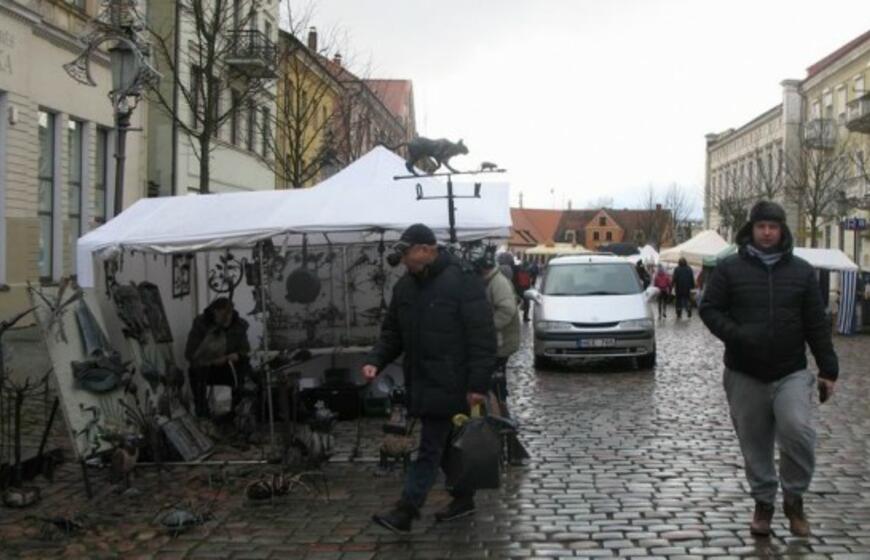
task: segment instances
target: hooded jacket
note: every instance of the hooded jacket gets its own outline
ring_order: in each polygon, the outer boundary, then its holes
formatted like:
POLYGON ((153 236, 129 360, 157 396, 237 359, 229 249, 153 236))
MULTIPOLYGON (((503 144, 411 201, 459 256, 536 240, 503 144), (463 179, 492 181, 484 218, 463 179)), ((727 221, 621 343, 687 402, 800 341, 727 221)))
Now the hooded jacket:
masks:
POLYGON ((520 328, 519 311, 516 296, 513 285, 497 268, 492 268, 483 278, 486 288, 486 294, 493 311, 494 326, 497 333, 497 357, 502 358, 507 358, 518 350, 520 345, 520 328))
POLYGON ((406 274, 396 283, 378 341, 367 358, 367 362, 380 370, 404 353, 403 365, 409 414, 416 416, 449 418, 458 413, 468 413, 466 395, 470 392, 486 394, 495 365, 496 341, 492 310, 487 300, 482 279, 469 267, 465 267, 453 256, 442 249, 435 260, 422 275, 406 274))
POLYGON ((727 367, 767 382, 774 381, 807 367, 806 346, 810 347, 822 377, 836 381, 838 374, 838 361, 832 343, 830 322, 826 319, 815 272, 809 263, 793 255, 793 238, 788 226, 782 222, 781 258, 770 268, 746 248, 752 240, 753 222, 748 222, 737 234, 738 252, 719 262, 706 286, 699 310, 700 316, 711 332, 725 343, 724 363, 727 367))

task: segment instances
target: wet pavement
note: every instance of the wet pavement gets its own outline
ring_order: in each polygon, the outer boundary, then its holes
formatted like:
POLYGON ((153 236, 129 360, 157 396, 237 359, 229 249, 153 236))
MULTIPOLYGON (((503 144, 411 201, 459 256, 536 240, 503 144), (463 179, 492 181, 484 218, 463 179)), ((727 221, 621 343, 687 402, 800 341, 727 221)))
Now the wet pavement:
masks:
MULTIPOLYGON (((54 484, 44 486, 45 500, 28 512, 0 508, 0 557, 243 558, 340 559, 546 558, 618 557, 631 558, 870 558, 870 420, 869 337, 836 337, 842 372, 837 396, 819 409, 817 473, 805 504, 815 534, 806 540, 790 537, 780 510, 774 519, 775 536, 767 539, 751 538, 747 526, 752 507, 721 384, 721 347, 696 318, 679 322, 670 317, 658 330, 659 361, 655 371, 632 371, 629 364, 616 362, 591 364, 578 368, 534 372, 527 331, 524 348, 511 361, 509 377, 513 410, 522 422, 524 440, 533 457, 527 466, 509 468, 501 490, 479 492, 475 517, 436 525, 432 513, 449 499, 442 489, 435 490, 410 536, 400 538, 371 525, 370 514, 389 507, 400 493, 401 472, 382 475, 374 464, 381 420, 371 418, 364 423, 362 462, 330 464, 323 469, 330 487, 328 493, 299 487, 288 495, 260 505, 246 501, 244 487, 272 467, 242 466, 175 468, 160 474, 156 469, 140 468, 133 485, 141 495, 121 496, 95 473, 97 498, 85 501, 77 464, 62 467, 54 484), (180 502, 211 516, 204 524, 178 535, 167 534, 154 520, 163 510, 180 502), (84 527, 70 536, 38 518, 75 514, 84 527)), ((346 450, 354 439, 355 425, 345 422, 339 433, 340 448, 346 450)))

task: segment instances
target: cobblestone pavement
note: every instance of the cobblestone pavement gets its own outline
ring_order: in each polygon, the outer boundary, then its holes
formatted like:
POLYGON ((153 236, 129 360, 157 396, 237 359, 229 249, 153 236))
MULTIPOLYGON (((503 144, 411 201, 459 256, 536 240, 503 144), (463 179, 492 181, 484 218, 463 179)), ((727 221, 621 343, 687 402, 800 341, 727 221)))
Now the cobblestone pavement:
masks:
MULTIPOLYGON (((526 558, 628 557, 635 558, 870 558, 870 420, 867 336, 835 339, 842 363, 841 384, 834 400, 819 409, 818 473, 806 501, 815 536, 803 540, 789 536, 780 511, 775 518, 775 537, 752 539, 746 529, 752 508, 721 385, 721 346, 696 319, 680 322, 668 318, 658 331, 659 363, 655 372, 627 370, 626 364, 596 364, 575 370, 534 371, 528 346, 515 356, 511 370, 512 407, 522 420, 525 441, 534 457, 527 467, 509 469, 501 489, 479 493, 477 514, 471 519, 435 525, 431 512, 448 501, 442 489, 435 490, 411 536, 397 537, 370 525, 370 514, 390 506, 400 492, 400 473, 378 477, 371 462, 328 465, 329 497, 300 491, 272 503, 254 506, 243 498, 244 483, 258 475, 255 467, 235 467, 215 471, 176 469, 168 473, 140 472, 135 484, 143 496, 125 499, 104 488, 95 500, 85 504, 76 466, 66 465, 38 510, 23 512, 0 509, 0 554, 6 557, 232 558, 357 559, 526 558), (160 509, 184 499, 204 507, 216 503, 214 519, 179 536, 166 535, 152 522, 160 509), (34 517, 79 512, 87 528, 71 537, 42 527, 34 517)), ((366 424, 366 457, 372 457, 378 421, 366 424)), ((353 432, 345 427, 342 438, 353 432)))

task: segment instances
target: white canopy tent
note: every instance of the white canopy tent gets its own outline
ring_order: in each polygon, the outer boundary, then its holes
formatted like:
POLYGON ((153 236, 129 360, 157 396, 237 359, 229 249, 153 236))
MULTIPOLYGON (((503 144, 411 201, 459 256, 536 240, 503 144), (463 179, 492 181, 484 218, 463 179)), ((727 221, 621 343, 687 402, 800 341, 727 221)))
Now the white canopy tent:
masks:
MULTIPOLYGON (((418 200, 418 190, 426 197, 446 195, 447 184, 437 178, 423 176, 418 179, 395 181, 394 176, 407 175, 404 160, 384 147, 376 148, 332 177, 310 189, 154 198, 140 200, 106 224, 79 239, 77 249, 77 274, 80 287, 94 287, 94 257, 106 258, 125 250, 160 253, 189 252, 234 247, 249 247, 260 241, 287 234, 327 234, 331 244, 370 242, 385 231, 386 239, 395 239, 409 225, 420 222, 429 225, 440 239, 449 239, 448 205, 444 199, 418 200)), ((510 219, 508 185, 504 183, 486 183, 480 191, 480 198, 456 198, 456 229, 459 240, 502 239, 509 237, 510 219)), ((472 184, 454 185, 454 194, 468 197, 475 191, 472 184)), ((289 243, 302 243, 300 238, 289 243)))
POLYGON ((640 256, 644 263, 648 265, 653 264, 658 264, 659 258, 659 253, 650 245, 646 245, 640 249, 640 256))
POLYGON ((793 254, 805 260, 815 268, 836 271, 857 271, 858 267, 842 250, 836 249, 794 247, 793 254))
POLYGON ((677 246, 663 250, 659 255, 659 263, 677 264, 680 258, 685 258, 688 264, 699 268, 703 266, 703 261, 705 257, 711 257, 716 255, 729 246, 729 243, 716 232, 712 230, 705 230, 687 241, 677 246))

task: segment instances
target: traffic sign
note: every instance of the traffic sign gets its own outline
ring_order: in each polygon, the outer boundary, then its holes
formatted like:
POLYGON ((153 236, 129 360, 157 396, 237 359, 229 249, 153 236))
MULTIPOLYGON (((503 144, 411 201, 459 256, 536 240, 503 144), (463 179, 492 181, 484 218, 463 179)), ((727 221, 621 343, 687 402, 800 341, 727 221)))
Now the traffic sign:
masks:
POLYGON ((848 230, 852 230, 863 231, 868 229, 868 220, 865 218, 848 218, 843 221, 842 224, 843 229, 848 230))

